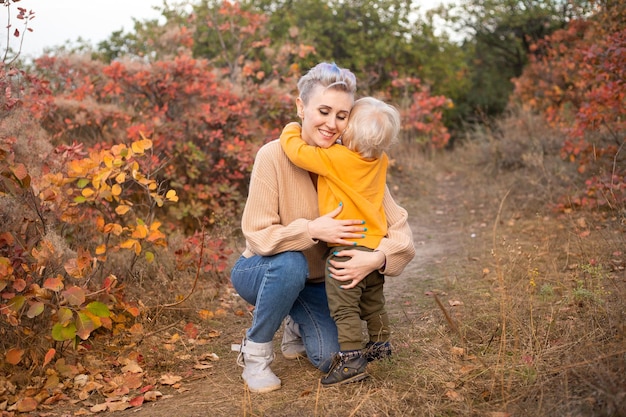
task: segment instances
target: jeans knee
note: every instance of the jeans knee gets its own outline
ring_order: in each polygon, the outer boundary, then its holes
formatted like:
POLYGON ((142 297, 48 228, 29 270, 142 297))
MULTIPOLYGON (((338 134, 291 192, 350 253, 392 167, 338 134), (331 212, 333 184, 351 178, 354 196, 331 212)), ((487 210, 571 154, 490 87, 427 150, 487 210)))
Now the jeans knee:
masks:
POLYGON ((275 256, 273 263, 276 268, 276 274, 282 278, 286 278, 286 283, 292 284, 296 289, 301 290, 305 284, 309 274, 307 261, 304 255, 300 252, 285 252, 275 256))

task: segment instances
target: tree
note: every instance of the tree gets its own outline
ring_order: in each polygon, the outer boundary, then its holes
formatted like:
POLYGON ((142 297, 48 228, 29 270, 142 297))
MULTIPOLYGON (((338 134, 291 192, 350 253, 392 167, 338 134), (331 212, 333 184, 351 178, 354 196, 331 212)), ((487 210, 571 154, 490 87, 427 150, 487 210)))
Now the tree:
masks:
POLYGON ((532 44, 566 25, 572 18, 585 15, 590 9, 590 3, 586 0, 565 1, 561 0, 466 0, 459 3, 439 8, 438 13, 447 23, 449 30, 463 35, 462 47, 468 50, 468 75, 472 86, 461 100, 471 112, 468 116, 474 119, 499 115, 505 110, 509 96, 513 90, 512 78, 520 76, 528 61, 528 53, 532 44))

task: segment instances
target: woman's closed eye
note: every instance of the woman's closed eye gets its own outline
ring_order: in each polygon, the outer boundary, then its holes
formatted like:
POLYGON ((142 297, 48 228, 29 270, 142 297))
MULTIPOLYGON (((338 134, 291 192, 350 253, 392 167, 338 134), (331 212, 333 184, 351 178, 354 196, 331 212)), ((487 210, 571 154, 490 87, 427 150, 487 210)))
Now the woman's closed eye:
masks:
MULTIPOLYGON (((342 113, 338 113, 336 116, 337 119, 341 121, 345 121, 348 117, 348 114, 344 114, 342 111, 342 113)), ((332 113, 328 110, 324 109, 320 109, 319 111, 321 115, 326 116, 328 116, 332 113)))

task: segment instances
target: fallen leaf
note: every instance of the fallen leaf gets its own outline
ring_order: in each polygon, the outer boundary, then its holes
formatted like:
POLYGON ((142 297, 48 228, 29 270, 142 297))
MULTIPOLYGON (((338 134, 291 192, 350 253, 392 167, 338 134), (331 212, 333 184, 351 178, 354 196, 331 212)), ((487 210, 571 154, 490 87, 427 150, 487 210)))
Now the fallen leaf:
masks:
POLYGON ((107 405, 110 412, 121 411, 125 410, 130 407, 131 407, 130 403, 127 401, 120 401, 116 402, 108 402, 107 405))
POLYGON ((463 398, 461 394, 460 394, 456 391, 452 390, 448 390, 445 394, 450 400, 459 402, 464 400, 463 399, 463 398))
POLYGON ((169 374, 163 374, 160 379, 161 384, 168 385, 173 385, 182 380, 182 377, 180 376, 169 374))
POLYGON ((202 360, 217 361, 219 360, 219 356, 217 354, 213 353, 208 353, 204 354, 199 358, 202 362, 202 360))
POLYGON ((162 397, 163 394, 161 392, 157 391, 147 391, 144 395, 144 400, 149 402, 153 402, 158 400, 159 397, 162 397))
POLYGON ((6 352, 5 357, 6 362, 12 365, 16 365, 21 361, 22 357, 25 352, 25 350, 21 349, 11 348, 6 352))
POLYGON ((144 372, 143 371, 141 367, 134 361, 129 361, 122 369, 123 372, 140 373, 144 372))
POLYGON ((194 323, 189 322, 185 325, 184 330, 189 339, 196 339, 198 335, 199 331, 197 327, 194 323))
POLYGON ((42 367, 46 367, 51 361, 54 357, 56 353, 56 351, 54 348, 50 348, 47 352, 44 358, 44 361, 42 367))
POLYGON ((464 305, 462 301, 458 300, 448 300, 449 305, 454 307, 455 306, 460 306, 464 305))
POLYGON ((194 369, 201 370, 208 369, 213 367, 213 365, 206 363, 198 363, 193 366, 194 369))
POLYGON ((108 406, 107 407, 107 403, 100 403, 102 404, 97 404, 91 407, 90 410, 92 412, 97 413, 99 412, 106 411, 108 406))
POLYGON ((454 356, 462 356, 465 354, 465 350, 463 348, 459 347, 453 347, 450 349, 450 353, 454 356))
POLYGON ((144 400, 144 396, 138 396, 133 398, 132 398, 129 403, 131 406, 136 407, 140 406, 143 404, 144 400))
POLYGON ((16 402, 16 407, 17 411, 22 412, 31 412, 36 410, 38 405, 38 403, 34 398, 30 397, 26 397, 16 402))
POLYGON ((211 319, 214 317, 214 313, 212 311, 206 310, 203 309, 203 310, 198 311, 198 314, 201 319, 206 320, 211 319))
POLYGON ((151 389, 155 386, 151 385, 147 385, 143 387, 140 390, 140 391, 142 394, 147 392, 148 391, 153 390, 151 389))

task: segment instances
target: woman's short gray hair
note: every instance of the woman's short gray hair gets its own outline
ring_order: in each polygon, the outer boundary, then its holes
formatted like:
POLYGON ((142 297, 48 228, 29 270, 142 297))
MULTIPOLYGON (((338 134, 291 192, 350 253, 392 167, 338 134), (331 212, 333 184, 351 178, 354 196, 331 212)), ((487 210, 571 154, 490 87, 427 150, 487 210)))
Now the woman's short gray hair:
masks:
POLYGON ((300 97, 303 102, 307 104, 314 88, 319 85, 327 89, 335 89, 346 92, 354 96, 357 88, 355 75, 348 69, 338 67, 335 63, 322 62, 313 67, 304 75, 300 78, 297 85, 300 97))

